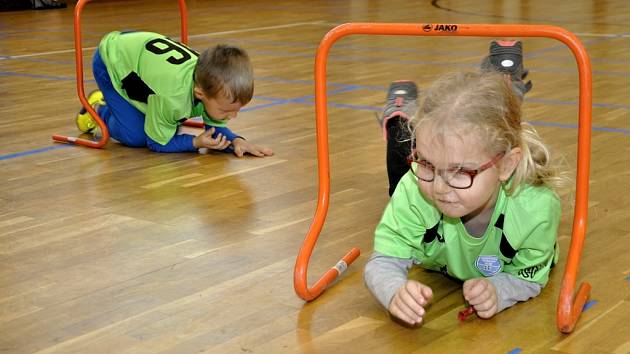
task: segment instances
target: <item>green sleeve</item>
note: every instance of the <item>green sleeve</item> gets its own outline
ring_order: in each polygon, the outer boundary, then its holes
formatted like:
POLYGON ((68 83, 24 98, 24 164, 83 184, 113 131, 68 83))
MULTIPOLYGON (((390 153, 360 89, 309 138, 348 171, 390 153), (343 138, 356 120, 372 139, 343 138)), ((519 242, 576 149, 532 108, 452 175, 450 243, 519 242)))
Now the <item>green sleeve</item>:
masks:
POLYGON ((526 224, 526 230, 512 230, 517 232, 521 231, 520 245, 518 245, 516 255, 512 258, 512 262, 505 265, 504 272, 524 280, 538 283, 544 286, 548 280, 550 270, 557 260, 559 251, 556 242, 561 210, 560 202, 552 192, 545 195, 539 195, 535 202, 530 203, 529 215, 522 215, 522 217, 527 217, 530 222, 521 224, 522 228, 526 224))
POLYGON ((425 214, 433 212, 432 208, 422 197, 419 191, 413 176, 408 173, 401 180, 390 200, 376 229, 375 233, 374 250, 389 256, 408 259, 413 258, 419 260, 423 260, 423 252, 421 246, 422 239, 426 229, 425 214))

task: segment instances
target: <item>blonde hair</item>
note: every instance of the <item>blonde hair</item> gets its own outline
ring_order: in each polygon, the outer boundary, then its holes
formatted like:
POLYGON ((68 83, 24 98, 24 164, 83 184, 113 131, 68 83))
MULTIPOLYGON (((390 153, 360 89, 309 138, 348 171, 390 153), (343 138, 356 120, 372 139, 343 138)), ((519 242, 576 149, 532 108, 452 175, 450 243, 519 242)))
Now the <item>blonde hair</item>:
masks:
POLYGON ((554 189, 564 184, 557 166, 552 162, 550 151, 531 124, 521 121, 521 101, 514 92, 511 83, 501 74, 492 72, 485 73, 459 72, 445 75, 438 79, 425 93, 423 103, 412 125, 417 130, 424 122, 431 121, 433 126, 443 133, 447 131, 463 132, 477 134, 480 142, 486 142, 485 150, 491 155, 509 152, 512 148, 519 147, 523 153, 521 159, 512 175, 512 182, 506 193, 512 194, 521 183, 533 185, 544 185, 554 189))
POLYGON ((244 105, 248 103, 252 98, 254 89, 254 79, 252 66, 248 55, 243 49, 229 45, 221 44, 206 50, 199 56, 195 69, 194 78, 195 84, 201 88, 208 97, 216 97, 218 93, 222 94, 233 102, 238 102, 244 105))

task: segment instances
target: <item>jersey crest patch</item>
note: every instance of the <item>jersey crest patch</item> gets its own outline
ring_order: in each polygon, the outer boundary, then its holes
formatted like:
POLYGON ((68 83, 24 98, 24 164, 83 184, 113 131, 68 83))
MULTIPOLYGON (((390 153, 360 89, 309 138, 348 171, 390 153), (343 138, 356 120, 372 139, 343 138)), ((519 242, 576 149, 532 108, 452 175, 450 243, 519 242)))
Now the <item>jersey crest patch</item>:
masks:
POLYGON ((488 256, 478 256, 475 264, 477 268, 484 276, 488 277, 492 276, 496 274, 501 270, 502 266, 498 256, 494 255, 488 256))

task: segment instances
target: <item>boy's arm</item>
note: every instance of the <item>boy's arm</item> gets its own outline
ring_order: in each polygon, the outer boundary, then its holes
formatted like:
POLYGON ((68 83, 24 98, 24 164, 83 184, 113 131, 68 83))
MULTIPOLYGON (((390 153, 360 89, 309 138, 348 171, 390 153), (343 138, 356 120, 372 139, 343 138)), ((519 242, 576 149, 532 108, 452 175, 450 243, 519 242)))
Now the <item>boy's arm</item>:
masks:
MULTIPOLYGON (((147 136, 147 145, 151 151, 170 153, 175 152, 193 152, 198 150, 194 145, 194 135, 184 134, 176 134, 167 144, 163 145, 159 143, 147 136)), ((211 137, 215 138, 221 133, 229 142, 240 136, 235 134, 225 127, 218 127, 206 125, 206 129, 214 128, 215 130, 211 137)), ((233 147, 231 145, 220 151, 229 152, 233 152, 233 147)))
POLYGON ((542 290, 543 286, 537 283, 524 280, 507 273, 502 272, 494 276, 487 278, 495 287, 497 296, 498 304, 497 312, 501 312, 503 310, 512 306, 520 301, 525 301, 531 298, 538 296, 542 290))
MULTIPOLYGON (((215 131, 211 137, 215 138, 220 134, 221 134, 226 137, 227 140, 231 142, 235 139, 238 138, 245 140, 243 137, 236 134, 232 132, 229 128, 225 127, 207 125, 206 123, 205 127, 206 131, 214 127, 215 131)), ((231 143, 228 147, 220 151, 231 153, 235 152, 234 151, 234 148, 232 144, 231 143)))
POLYGON ((215 133, 213 134, 213 138, 217 136, 219 134, 221 134, 226 137, 228 141, 232 141, 237 138, 241 138, 245 140, 243 137, 236 134, 232 132, 229 128, 225 127, 215 126, 211 126, 206 124, 204 129, 208 130, 213 127, 215 128, 215 133))
POLYGON ((146 140, 148 146, 150 150, 157 152, 173 153, 174 152, 193 152, 197 151, 193 144, 194 135, 183 134, 179 135, 175 134, 167 144, 163 145, 155 141, 148 136, 146 140))
POLYGON ((412 265, 412 260, 394 257, 390 257, 375 251, 365 265, 364 274, 364 279, 365 283, 371 292, 382 305, 387 309, 397 290, 406 283, 407 279, 408 271, 412 265))

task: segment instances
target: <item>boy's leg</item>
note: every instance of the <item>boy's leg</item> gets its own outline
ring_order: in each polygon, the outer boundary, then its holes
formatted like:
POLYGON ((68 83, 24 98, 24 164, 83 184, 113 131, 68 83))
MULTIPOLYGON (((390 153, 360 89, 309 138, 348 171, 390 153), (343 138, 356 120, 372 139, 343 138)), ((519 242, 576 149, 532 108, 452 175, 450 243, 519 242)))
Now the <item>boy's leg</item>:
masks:
POLYGON ((146 134, 144 130, 144 114, 137 109, 128 102, 114 89, 106 67, 100 56, 98 49, 94 55, 93 66, 93 71, 95 79, 104 96, 106 104, 100 106, 97 112, 107 125, 111 137, 125 145, 132 147, 141 147, 146 146, 146 134))
POLYGON ((489 48, 489 55, 482 60, 481 65, 482 71, 497 71, 510 76, 514 90, 519 97, 523 99, 524 95, 531 90, 532 86, 531 81, 523 82, 527 76, 529 71, 523 67, 523 50, 521 41, 492 41, 489 48))
MULTIPOLYGON (((83 106, 77 115, 76 122, 77 127, 81 132, 88 133, 93 133, 96 137, 96 135, 100 135, 99 128, 92 116, 83 106)), ((92 106, 97 112, 99 107, 105 104, 105 103, 102 91, 98 90, 94 90, 88 94, 87 99, 88 104, 92 106)))
POLYGON ((411 153, 411 132, 408 125, 409 121, 417 111, 417 87, 415 83, 411 81, 397 81, 390 84, 387 96, 387 102, 384 109, 381 121, 385 138, 387 142, 387 168, 389 183, 389 195, 392 195, 399 181, 402 177, 409 169, 407 158, 411 153))

